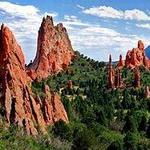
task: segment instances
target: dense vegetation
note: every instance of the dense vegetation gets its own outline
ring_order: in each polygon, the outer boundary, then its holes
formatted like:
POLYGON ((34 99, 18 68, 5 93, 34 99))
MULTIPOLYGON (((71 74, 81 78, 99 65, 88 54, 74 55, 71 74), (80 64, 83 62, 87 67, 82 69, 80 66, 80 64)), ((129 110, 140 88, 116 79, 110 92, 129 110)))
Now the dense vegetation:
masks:
POLYGON ((128 86, 128 88, 122 89, 116 89, 108 90, 106 86, 107 82, 107 65, 103 62, 98 62, 83 56, 77 52, 77 57, 70 66, 69 69, 45 80, 39 83, 33 83, 32 90, 42 98, 44 85, 47 84, 54 90, 60 94, 69 118, 69 124, 66 124, 62 121, 57 122, 56 124, 48 129, 48 135, 44 137, 41 134, 38 138, 34 138, 27 136, 22 136, 22 131, 18 130, 13 127, 10 128, 10 131, 6 130, 3 125, 0 129, 0 149, 20 149, 38 149, 42 150, 47 149, 71 149, 75 150, 79 149, 84 150, 90 149, 97 150, 145 150, 150 149, 150 99, 145 98, 145 86, 150 84, 150 72, 141 67, 141 80, 142 84, 141 88, 135 88, 132 86, 133 82, 133 74, 132 70, 124 69, 122 70, 122 74, 124 81, 128 86), (68 88, 67 83, 69 79, 73 82, 73 89, 68 88))

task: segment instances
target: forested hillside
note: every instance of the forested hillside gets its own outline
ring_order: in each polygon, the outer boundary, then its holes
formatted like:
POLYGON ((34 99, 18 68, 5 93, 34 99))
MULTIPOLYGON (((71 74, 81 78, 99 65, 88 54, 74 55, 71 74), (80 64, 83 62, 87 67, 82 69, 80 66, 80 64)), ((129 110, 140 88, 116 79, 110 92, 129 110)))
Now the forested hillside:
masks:
MULTIPOLYGON (((150 84, 150 71, 140 67, 141 77, 141 88, 133 88, 133 70, 122 68, 122 74, 123 80, 128 86, 125 88, 121 88, 107 89, 107 76, 108 68, 107 63, 95 61, 76 52, 76 57, 68 69, 58 74, 40 82, 33 82, 32 87, 33 93, 40 96, 41 100, 46 96, 43 91, 46 84, 55 92, 56 91, 60 94, 69 118, 69 123, 67 124, 62 121, 55 123, 55 125, 48 128, 48 135, 44 136, 41 135, 35 138, 28 136, 22 136, 23 132, 20 128, 19 132, 14 126, 10 128, 10 131, 6 131, 4 126, 1 127, 0 136, 1 140, 0 143, 0 148, 15 149, 19 146, 20 149, 38 149, 42 150, 49 149, 79 149, 84 150, 88 149, 99 150, 145 150, 150 149, 150 99, 146 97, 146 86, 150 84)), ((1 114, 3 111, 1 108, 1 114)))

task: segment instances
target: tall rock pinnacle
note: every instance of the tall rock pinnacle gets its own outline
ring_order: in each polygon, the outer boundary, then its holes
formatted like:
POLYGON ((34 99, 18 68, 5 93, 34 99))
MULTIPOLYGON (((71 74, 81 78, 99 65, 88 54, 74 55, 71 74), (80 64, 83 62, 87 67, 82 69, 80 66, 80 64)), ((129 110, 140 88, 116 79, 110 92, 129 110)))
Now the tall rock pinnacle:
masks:
POLYGON ((12 33, 9 29, 9 28, 6 27, 5 28, 3 24, 0 31, 0 62, 1 92, 1 104, 4 108, 6 121, 8 124, 13 123, 19 126, 25 126, 26 129, 28 133, 35 134, 37 133, 37 130, 35 129, 33 121, 32 122, 33 117, 31 112, 32 110, 30 103, 34 99, 30 97, 30 90, 28 87, 28 77, 25 71, 25 65, 24 56, 22 52, 21 48, 17 43, 12 33))
POLYGON ((138 88, 139 87, 141 86, 141 79, 140 72, 138 68, 135 68, 134 71, 134 86, 138 88))
POLYGON ((24 127, 28 134, 37 135, 38 131, 46 133, 46 126, 55 122, 61 119, 68 123, 68 120, 66 112, 57 93, 51 92, 47 85, 43 91, 45 94, 45 98, 43 101, 39 96, 35 95, 34 98, 31 88, 31 79, 27 74, 25 69, 25 65, 24 56, 21 48, 16 41, 15 37, 9 29, 9 28, 2 25, 0 31, 0 106, 4 108, 4 117, 9 127, 10 124, 14 124, 17 126, 24 127))
POLYGON ((142 41, 140 39, 138 42, 137 48, 133 48, 133 49, 128 51, 126 55, 125 66, 130 68, 132 69, 139 66, 144 66, 146 68, 150 69, 150 60, 145 56, 144 45, 142 41))
POLYGON ((108 71, 108 86, 107 84, 108 88, 114 88, 114 74, 115 76, 114 72, 115 74, 113 67, 112 68, 112 63, 111 54, 109 57, 108 71))
POLYGON ((40 80, 40 79, 48 77, 48 76, 59 72, 62 70, 67 68, 74 56, 74 54, 66 29, 61 23, 56 26, 55 27, 53 21, 52 17, 48 16, 45 18, 43 18, 43 21, 39 30, 38 41, 37 51, 36 56, 32 64, 31 63, 27 69, 28 74, 32 79, 36 79, 36 78, 40 80))
POLYGON ((120 55, 118 65, 117 63, 117 68, 120 69, 122 69, 123 68, 125 64, 123 58, 122 60, 122 55, 120 55))

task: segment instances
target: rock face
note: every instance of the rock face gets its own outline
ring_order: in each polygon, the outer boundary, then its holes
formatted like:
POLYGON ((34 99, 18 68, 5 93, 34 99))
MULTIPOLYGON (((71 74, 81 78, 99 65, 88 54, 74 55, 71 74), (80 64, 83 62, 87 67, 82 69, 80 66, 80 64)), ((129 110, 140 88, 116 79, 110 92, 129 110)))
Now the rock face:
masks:
POLYGON ((150 98, 150 91, 149 86, 146 86, 145 89, 145 96, 146 98, 150 98))
MULTIPOLYGON (((150 69, 150 60, 146 57, 144 47, 143 41, 139 40, 137 46, 137 48, 133 48, 133 49, 128 51, 126 55, 126 59, 124 61, 121 54, 118 63, 114 69, 112 66, 112 64, 111 55, 109 59, 108 76, 108 85, 107 83, 108 88, 121 88, 125 87, 125 83, 124 85, 122 78, 121 71, 123 68, 124 67, 132 69, 134 72, 134 84, 133 86, 138 88, 139 87, 141 86, 140 80, 141 82, 141 80, 139 67, 142 66, 147 69, 150 69)), ((148 94, 148 89, 147 92, 148 94)), ((147 97, 149 97, 148 95, 147 97)))
POLYGON ((115 78, 115 73, 113 68, 112 65, 112 59, 110 54, 109 58, 108 71, 108 80, 107 87, 110 88, 114 88, 114 78, 115 80, 114 76, 115 78))
POLYGON ((72 80, 68 80, 67 85, 67 86, 68 89, 72 89, 73 87, 73 85, 72 80))
POLYGON ((122 55, 120 55, 118 65, 117 63, 117 67, 118 69, 122 69, 125 65, 125 63, 123 59, 122 60, 122 55))
POLYGON ((68 122, 68 119, 67 114, 64 110, 64 107, 62 103, 61 102, 60 98, 58 94, 53 92, 50 92, 49 86, 46 85, 44 90, 46 95, 44 99, 43 100, 43 109, 44 119, 47 125, 53 124, 54 123, 60 120, 65 120, 63 121, 68 122))
POLYGON ((144 45, 142 41, 140 40, 139 39, 137 48, 133 48, 133 49, 128 51, 126 56, 125 65, 125 66, 130 68, 132 69, 139 66, 143 66, 149 69, 150 67, 150 60, 146 57, 144 49, 144 45))
POLYGON ((138 88, 139 87, 141 86, 141 79, 140 72, 138 68, 137 68, 135 69, 134 70, 134 86, 138 88))
POLYGON ((121 69, 116 69, 115 76, 115 87, 118 88, 122 88, 123 86, 123 82, 121 73, 121 69))
MULTIPOLYGON (((123 66, 122 65, 121 63, 117 63, 120 64, 120 68, 118 64, 115 70, 113 67, 112 64, 111 54, 109 57, 108 72, 108 80, 107 87, 111 89, 114 88, 122 88, 124 86, 122 78, 121 70, 123 66)), ((120 57, 120 60, 122 60, 122 57, 120 57)))
POLYGON ((21 48, 17 43, 11 31, 6 27, 2 24, 0 31, 0 104, 4 109, 4 116, 8 125, 13 124, 17 126, 24 127, 28 134, 36 135, 40 131, 46 134, 46 126, 55 122, 61 119, 68 123, 68 118, 65 110, 58 94, 54 93, 49 90, 48 86, 45 87, 45 97, 43 101, 37 96, 33 96, 31 88, 31 81, 25 70, 25 65, 24 56, 22 52, 21 48))
POLYGON ((45 18, 43 18, 43 21, 39 30, 38 40, 37 53, 35 59, 32 64, 30 64, 27 68, 28 75, 34 80, 36 78, 40 80, 49 76, 49 75, 57 73, 62 70, 67 68, 74 56, 74 54, 66 29, 61 23, 56 26, 55 27, 53 21, 52 17, 48 16, 45 18))

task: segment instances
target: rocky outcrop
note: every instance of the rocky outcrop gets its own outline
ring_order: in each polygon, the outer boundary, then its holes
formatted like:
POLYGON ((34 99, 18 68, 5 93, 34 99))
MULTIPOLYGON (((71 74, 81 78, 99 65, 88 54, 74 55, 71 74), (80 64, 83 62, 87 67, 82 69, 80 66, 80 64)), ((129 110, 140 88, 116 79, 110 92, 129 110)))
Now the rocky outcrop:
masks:
POLYGON ((121 54, 118 62, 115 68, 112 67, 112 64, 111 55, 109 59, 108 70, 108 85, 107 83, 108 88, 121 88, 125 87, 125 83, 124 85, 122 78, 121 71, 124 67, 131 69, 133 69, 134 73, 134 81, 133 86, 138 88, 139 87, 141 86, 140 80, 141 82, 141 80, 139 67, 142 66, 146 69, 150 69, 150 60, 146 57, 144 47, 143 41, 139 40, 137 46, 137 48, 133 48, 133 49, 128 51, 126 55, 126 59, 124 61, 121 54))
POLYGON ((138 68, 135 68, 134 71, 134 87, 138 88, 139 87, 141 86, 141 79, 140 72, 138 68))
POLYGON ((120 55, 118 65, 117 63, 117 68, 120 69, 121 69, 125 66, 125 62, 122 58, 122 55, 120 55))
POLYGON ((112 59, 110 54, 109 58, 108 71, 108 80, 107 87, 110 88, 114 88, 115 84, 114 86, 115 76, 115 72, 112 66, 112 59))
POLYGON ((125 62, 125 66, 130 68, 132 69, 139 66, 144 66, 146 68, 150 68, 150 60, 146 57, 144 49, 144 45, 142 41, 140 40, 139 39, 137 48, 133 48, 133 49, 128 51, 126 57, 125 62))
POLYGON ((68 121, 67 113, 64 111, 64 107, 62 103, 61 102, 59 95, 57 93, 50 91, 49 86, 46 85, 44 90, 45 94, 46 94, 44 99, 42 100, 43 102, 43 111, 44 119, 47 125, 53 124, 54 123, 60 120, 64 120, 65 122, 69 122, 68 121))
POLYGON ((149 86, 146 86, 145 89, 145 96, 146 98, 150 98, 150 91, 149 86))
POLYGON ((67 85, 67 86, 68 89, 72 89, 73 87, 73 85, 72 80, 68 80, 67 85))
POLYGON ((0 104, 4 109, 4 116, 8 125, 13 124, 17 126, 24 127, 28 134, 37 135, 38 131, 46 133, 46 126, 55 122, 61 119, 68 123, 67 115, 59 96, 55 93, 49 90, 48 86, 45 87, 45 96, 44 100, 33 94, 31 88, 31 80, 27 74, 25 68, 25 62, 21 47, 18 44, 9 28, 2 25, 0 31, 0 104))
MULTIPOLYGON (((117 67, 114 69, 112 65, 112 63, 111 54, 109 57, 108 72, 108 78, 107 87, 111 89, 114 88, 122 88, 124 86, 122 78, 121 70, 123 66, 122 65, 121 63, 117 63, 120 64, 120 68, 118 64, 117 67)), ((122 60, 122 56, 120 56, 120 60, 122 60)))
POLYGON ((56 26, 55 27, 53 21, 52 17, 48 16, 45 18, 43 18, 43 21, 39 30, 38 40, 37 53, 35 58, 33 62, 27 68, 27 72, 30 77, 34 80, 37 78, 39 80, 40 80, 49 76, 50 75, 55 74, 67 68, 74 56, 74 53, 66 29, 61 23, 56 26))
POLYGON ((115 87, 118 88, 122 88, 124 86, 123 83, 121 71, 122 70, 117 68, 115 72, 115 87))

